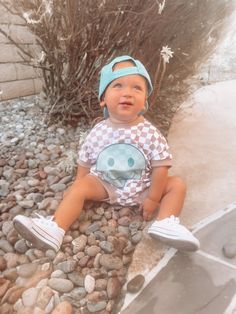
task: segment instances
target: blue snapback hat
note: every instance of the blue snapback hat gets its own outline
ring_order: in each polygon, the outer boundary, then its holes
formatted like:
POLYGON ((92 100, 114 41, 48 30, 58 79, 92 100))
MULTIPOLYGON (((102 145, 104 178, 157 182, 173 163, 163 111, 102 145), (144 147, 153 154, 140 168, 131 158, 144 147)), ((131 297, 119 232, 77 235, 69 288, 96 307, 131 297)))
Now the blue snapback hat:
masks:
POLYGON ((148 86, 148 95, 149 97, 153 90, 151 79, 146 69, 142 63, 140 61, 133 58, 127 55, 123 56, 121 56, 114 59, 108 64, 103 67, 101 71, 99 86, 99 100, 101 100, 101 97, 104 92, 109 84, 114 80, 121 77, 134 74, 138 74, 142 76, 146 79, 148 86), (114 71, 113 68, 115 64, 125 61, 129 61, 129 60, 133 62, 134 66, 129 67, 120 69, 114 71))

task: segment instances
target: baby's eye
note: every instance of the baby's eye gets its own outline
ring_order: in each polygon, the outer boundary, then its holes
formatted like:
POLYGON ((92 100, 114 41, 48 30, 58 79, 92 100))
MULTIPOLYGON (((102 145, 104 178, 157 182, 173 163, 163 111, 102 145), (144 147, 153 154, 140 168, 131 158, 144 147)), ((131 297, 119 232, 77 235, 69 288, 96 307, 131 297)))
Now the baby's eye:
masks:
POLYGON ((113 158, 110 157, 107 162, 109 166, 113 167, 111 166, 113 166, 115 162, 113 158))
POLYGON ((131 167, 134 165, 134 160, 131 156, 128 160, 128 166, 131 167))
POLYGON ((142 91, 142 87, 138 85, 135 85, 134 88, 135 90, 142 91))
POLYGON ((116 83, 112 86, 115 88, 121 88, 122 86, 122 84, 120 83, 116 83))

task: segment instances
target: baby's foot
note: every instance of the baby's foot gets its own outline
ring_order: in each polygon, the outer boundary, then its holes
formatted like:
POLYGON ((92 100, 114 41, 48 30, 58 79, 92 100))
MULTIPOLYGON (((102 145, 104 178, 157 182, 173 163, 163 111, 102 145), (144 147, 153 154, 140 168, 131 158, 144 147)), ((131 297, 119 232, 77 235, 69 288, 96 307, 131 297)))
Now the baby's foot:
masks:
POLYGON ((159 221, 157 220, 151 224, 147 232, 151 236, 158 239, 163 242, 170 246, 182 251, 195 251, 199 249, 200 245, 199 240, 195 237, 193 235, 188 229, 179 223, 179 218, 172 215, 172 216, 159 221))
POLYGON ((60 248, 65 232, 63 229, 58 226, 56 222, 52 220, 52 217, 48 219, 42 216, 37 214, 40 218, 32 218, 21 215, 17 215, 13 220, 14 227, 22 237, 31 243, 36 247, 43 250, 52 249, 57 252, 60 248))

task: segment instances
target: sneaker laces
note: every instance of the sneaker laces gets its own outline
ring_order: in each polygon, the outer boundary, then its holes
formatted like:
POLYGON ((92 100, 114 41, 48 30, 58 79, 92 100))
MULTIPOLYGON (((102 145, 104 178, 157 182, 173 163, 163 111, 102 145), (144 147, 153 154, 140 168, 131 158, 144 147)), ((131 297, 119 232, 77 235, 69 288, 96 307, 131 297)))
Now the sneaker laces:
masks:
POLYGON ((55 221, 53 221, 53 218, 55 217, 51 216, 47 216, 45 217, 37 213, 34 214, 39 218, 33 218, 38 221, 39 221, 45 225, 54 226, 56 225, 58 227, 55 221))
POLYGON ((167 222, 169 222, 171 224, 179 224, 180 222, 179 218, 173 215, 169 216, 171 217, 166 218, 167 222))
POLYGON ((46 226, 56 228, 64 237, 65 232, 63 228, 59 227, 57 223, 53 220, 54 218, 54 216, 47 216, 45 217, 37 213, 34 214, 38 216, 38 218, 34 218, 34 219, 43 224, 46 226))

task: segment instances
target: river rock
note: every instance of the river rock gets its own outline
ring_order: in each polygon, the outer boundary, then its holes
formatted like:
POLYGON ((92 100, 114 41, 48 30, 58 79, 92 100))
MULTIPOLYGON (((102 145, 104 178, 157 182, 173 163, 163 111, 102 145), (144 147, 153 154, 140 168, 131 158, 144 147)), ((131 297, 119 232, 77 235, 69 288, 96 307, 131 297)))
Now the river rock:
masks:
POLYGON ((45 309, 51 298, 54 294, 53 290, 49 287, 47 286, 45 286, 39 291, 36 302, 36 306, 37 306, 42 309, 45 309))
POLYGON ((87 303, 87 307, 90 312, 93 313, 100 311, 106 308, 107 304, 107 302, 106 301, 92 302, 91 301, 87 303))
POLYGON ((142 287, 145 281, 145 277, 141 274, 140 274, 136 276, 128 282, 127 287, 127 291, 131 293, 137 293, 142 287))
POLYGON ((4 239, 0 239, 0 249, 7 253, 12 252, 14 252, 14 250, 12 246, 8 241, 4 239))
POLYGON ((110 254, 105 254, 101 256, 100 261, 101 266, 104 266, 107 270, 120 269, 123 265, 122 261, 118 256, 114 256, 110 254))
POLYGON ((117 277, 112 277, 108 279, 107 286, 107 295, 109 299, 114 299, 120 294, 122 285, 121 284, 121 283, 117 277))
POLYGON ((73 284, 70 280, 61 278, 50 278, 48 282, 49 287, 57 291, 62 293, 69 292, 73 289, 74 285, 73 284))
POLYGON ((0 272, 4 271, 7 267, 7 262, 4 258, 4 257, 0 255, 0 272))
POLYGON ((24 278, 26 278, 31 277, 37 270, 38 266, 35 262, 35 264, 33 263, 29 263, 31 264, 24 264, 17 267, 17 271, 18 275, 24 278))
POLYGON ((235 256, 236 258, 236 240, 234 239, 233 239, 229 241, 225 244, 224 245, 222 249, 223 251, 224 256, 230 259, 234 258, 235 256))
POLYGON ((89 293, 93 292, 95 287, 95 280, 92 276, 88 274, 88 275, 85 276, 84 285, 85 290, 89 293))
POLYGON ((56 268, 61 270, 65 273, 69 273, 75 270, 75 269, 77 265, 77 261, 73 260, 68 260, 57 264, 56 268))
POLYGON ((64 302, 60 302, 55 308, 52 312, 51 314, 72 314, 72 307, 70 303, 66 301, 62 301, 64 302))
POLYGON ((37 297, 38 297, 39 289, 35 288, 30 288, 26 290, 22 293, 22 301, 24 306, 27 307, 33 307, 35 305, 37 297))

